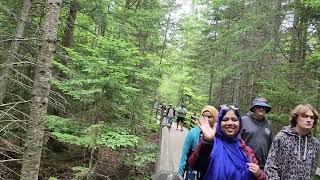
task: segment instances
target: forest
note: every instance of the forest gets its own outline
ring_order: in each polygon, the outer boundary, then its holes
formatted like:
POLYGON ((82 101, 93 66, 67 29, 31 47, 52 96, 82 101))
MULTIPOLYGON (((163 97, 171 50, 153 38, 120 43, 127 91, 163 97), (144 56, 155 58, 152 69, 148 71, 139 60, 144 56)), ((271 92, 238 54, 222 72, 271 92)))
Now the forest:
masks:
POLYGON ((320 0, 131 0, 0 0, 0 179, 17 179, 26 180, 49 179, 150 179, 155 172, 159 147, 159 126, 155 120, 154 107, 155 102, 171 104, 175 107, 183 103, 190 112, 199 114, 202 107, 207 104, 217 107, 222 104, 238 104, 243 115, 247 112, 253 98, 259 96, 267 98, 272 106, 272 112, 267 115, 275 132, 288 123, 288 113, 299 103, 311 103, 319 112, 320 108, 320 0))

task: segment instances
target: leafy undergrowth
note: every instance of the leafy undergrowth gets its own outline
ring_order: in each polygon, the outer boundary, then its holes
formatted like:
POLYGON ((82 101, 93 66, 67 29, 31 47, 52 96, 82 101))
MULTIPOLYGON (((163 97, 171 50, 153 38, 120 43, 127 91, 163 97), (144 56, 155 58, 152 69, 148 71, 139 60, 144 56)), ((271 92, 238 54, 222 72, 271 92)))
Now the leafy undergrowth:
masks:
POLYGON ((139 135, 134 135, 129 129, 122 127, 113 127, 108 124, 102 122, 92 125, 73 119, 67 119, 54 116, 47 116, 47 126, 50 136, 47 143, 41 166, 40 179, 47 179, 51 178, 62 179, 85 179, 89 176, 93 179, 135 179, 138 177, 146 179, 150 179, 151 175, 153 174, 156 161, 156 157, 158 150, 158 134, 155 127, 151 126, 147 127, 143 126, 139 129, 139 135), (93 169, 89 169, 90 154, 94 148, 93 159, 93 169))

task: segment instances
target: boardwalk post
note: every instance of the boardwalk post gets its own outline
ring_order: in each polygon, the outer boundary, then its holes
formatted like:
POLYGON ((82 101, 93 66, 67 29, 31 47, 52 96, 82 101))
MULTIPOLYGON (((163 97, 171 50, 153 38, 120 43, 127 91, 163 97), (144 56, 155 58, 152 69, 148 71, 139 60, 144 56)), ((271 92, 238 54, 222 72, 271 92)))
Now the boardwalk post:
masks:
POLYGON ((318 166, 316 170, 316 175, 319 176, 320 176, 320 168, 318 166))

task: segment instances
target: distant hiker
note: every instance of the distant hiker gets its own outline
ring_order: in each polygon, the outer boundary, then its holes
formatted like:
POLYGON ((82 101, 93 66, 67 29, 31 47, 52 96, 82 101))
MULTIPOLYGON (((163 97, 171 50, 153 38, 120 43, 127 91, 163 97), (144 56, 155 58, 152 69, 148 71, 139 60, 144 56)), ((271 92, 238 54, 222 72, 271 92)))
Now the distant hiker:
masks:
POLYGON ((187 111, 184 107, 184 104, 181 104, 180 107, 178 107, 176 111, 177 115, 177 126, 176 130, 178 130, 178 129, 179 123, 181 127, 181 131, 183 131, 183 128, 186 115, 187 111))
POLYGON ((261 180, 265 180, 265 173, 259 168, 258 163, 251 148, 247 146, 244 141, 240 139, 239 135, 242 124, 239 109, 231 105, 222 105, 218 116, 218 120, 215 126, 213 127, 204 119, 200 118, 199 123, 203 136, 199 144, 189 158, 190 167, 201 172, 201 176, 200 179, 207 180, 252 180, 256 179, 261 180))
POLYGON ((312 180, 315 174, 318 160, 319 156, 320 145, 318 139, 313 136, 312 129, 316 127, 319 115, 317 111, 309 104, 304 105, 300 104, 294 108, 289 117, 290 122, 292 126, 286 126, 275 136, 270 149, 266 163, 265 170, 268 180, 290 179, 291 180, 312 180))
MULTIPOLYGON (((194 172, 188 165, 188 158, 192 153, 198 144, 199 142, 201 132, 200 128, 197 126, 190 130, 184 141, 184 143, 182 152, 180 160, 179 169, 178 171, 181 176, 188 180, 193 180, 197 177, 196 176, 194 172)), ((206 119, 209 123, 211 127, 213 127, 217 120, 218 116, 218 111, 215 107, 207 105, 202 109, 200 118, 206 118, 206 119)))
POLYGON ((271 107, 268 103, 267 99, 260 97, 254 99, 250 108, 250 112, 246 115, 242 117, 242 128, 240 133, 241 137, 245 142, 247 146, 248 146, 253 150, 256 157, 259 163, 260 169, 264 169, 265 164, 272 141, 272 131, 270 122, 266 119, 265 115, 271 111, 271 107))
POLYGON ((164 102, 160 108, 160 119, 159 119, 161 124, 163 124, 163 119, 165 118, 166 112, 166 106, 164 102))
POLYGON ((171 103, 166 111, 167 121, 167 126, 170 126, 171 128, 173 118, 175 117, 175 110, 172 106, 172 105, 171 103))

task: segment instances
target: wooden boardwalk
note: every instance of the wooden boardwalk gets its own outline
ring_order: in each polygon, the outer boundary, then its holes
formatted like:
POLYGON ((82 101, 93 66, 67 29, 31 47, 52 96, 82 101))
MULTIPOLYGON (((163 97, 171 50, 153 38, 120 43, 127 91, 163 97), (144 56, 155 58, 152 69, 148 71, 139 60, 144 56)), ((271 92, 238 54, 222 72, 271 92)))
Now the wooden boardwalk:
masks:
POLYGON ((178 175, 178 168, 182 150, 182 145, 183 147, 184 140, 188 132, 188 129, 184 128, 184 130, 180 132, 180 126, 178 131, 177 129, 176 131, 176 123, 172 123, 172 128, 170 128, 166 126, 162 127, 162 133, 161 146, 157 167, 157 172, 153 177, 154 180, 177 180, 181 179, 178 175))

